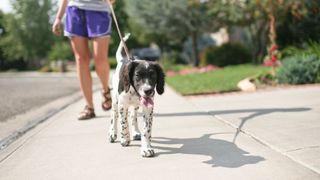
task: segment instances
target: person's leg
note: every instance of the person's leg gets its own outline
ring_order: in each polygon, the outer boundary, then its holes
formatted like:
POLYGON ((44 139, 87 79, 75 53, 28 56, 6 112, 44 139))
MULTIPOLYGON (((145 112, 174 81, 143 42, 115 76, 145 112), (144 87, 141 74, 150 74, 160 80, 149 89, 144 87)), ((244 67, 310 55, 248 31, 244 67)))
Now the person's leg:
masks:
POLYGON ((94 109, 94 107, 92 97, 92 77, 91 77, 89 64, 90 60, 90 53, 88 45, 88 39, 84 37, 72 37, 70 41, 71 41, 71 44, 74 54, 76 60, 77 72, 80 83, 80 87, 87 104, 88 107, 94 109))
POLYGON ((103 109, 107 110, 110 109, 111 105, 111 98, 109 93, 108 95, 109 89, 109 74, 110 68, 108 60, 109 37, 101 37, 97 38, 93 38, 93 57, 94 59, 96 72, 99 78, 101 83, 102 93, 110 99, 104 100, 102 105, 103 109))
POLYGON ((100 37, 98 38, 94 38, 93 41, 93 57, 94 59, 96 72, 100 80, 102 88, 102 90, 107 91, 109 87, 108 85, 109 81, 109 71, 110 67, 108 61, 108 51, 109 41, 109 37, 100 37))

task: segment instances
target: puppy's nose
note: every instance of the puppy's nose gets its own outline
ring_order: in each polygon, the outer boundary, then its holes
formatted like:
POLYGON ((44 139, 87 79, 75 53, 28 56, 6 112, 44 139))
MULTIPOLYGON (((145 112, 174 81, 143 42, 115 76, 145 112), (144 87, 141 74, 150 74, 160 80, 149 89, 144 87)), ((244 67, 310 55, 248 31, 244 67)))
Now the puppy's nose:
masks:
POLYGON ((148 96, 149 96, 153 93, 153 89, 147 89, 149 90, 145 90, 144 93, 148 96))

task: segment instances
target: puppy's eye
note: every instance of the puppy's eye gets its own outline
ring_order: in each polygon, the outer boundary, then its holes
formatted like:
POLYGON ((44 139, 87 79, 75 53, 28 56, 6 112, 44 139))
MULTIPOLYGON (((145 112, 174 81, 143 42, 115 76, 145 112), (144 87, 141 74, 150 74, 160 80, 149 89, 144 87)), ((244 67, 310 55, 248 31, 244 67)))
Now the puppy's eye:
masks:
POLYGON ((151 71, 149 75, 151 78, 155 78, 156 77, 156 73, 153 71, 151 71))
POLYGON ((142 76, 142 74, 140 73, 136 73, 135 76, 137 78, 141 78, 142 76))

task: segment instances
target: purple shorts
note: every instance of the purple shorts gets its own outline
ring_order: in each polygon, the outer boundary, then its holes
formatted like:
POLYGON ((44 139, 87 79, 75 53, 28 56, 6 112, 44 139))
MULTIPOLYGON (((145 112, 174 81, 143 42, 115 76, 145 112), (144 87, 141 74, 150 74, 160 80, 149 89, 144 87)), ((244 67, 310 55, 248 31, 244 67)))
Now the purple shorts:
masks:
POLYGON ((101 11, 95 11, 79 9, 78 7, 72 6, 68 6, 66 12, 65 27, 64 31, 64 35, 69 37, 78 36, 90 38, 93 38, 105 36, 110 36, 111 34, 111 29, 112 19, 110 13, 101 11))

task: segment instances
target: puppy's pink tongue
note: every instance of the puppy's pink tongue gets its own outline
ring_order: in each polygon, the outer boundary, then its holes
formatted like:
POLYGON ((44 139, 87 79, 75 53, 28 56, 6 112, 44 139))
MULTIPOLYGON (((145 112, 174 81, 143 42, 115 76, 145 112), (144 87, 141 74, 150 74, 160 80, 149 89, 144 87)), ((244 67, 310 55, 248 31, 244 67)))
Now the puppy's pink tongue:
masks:
POLYGON ((140 97, 140 101, 142 105, 143 104, 145 107, 149 108, 151 108, 155 105, 154 104, 153 100, 149 97, 140 97))

